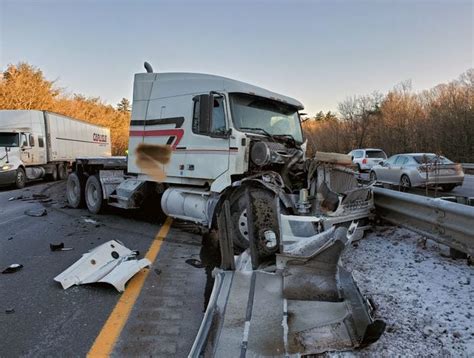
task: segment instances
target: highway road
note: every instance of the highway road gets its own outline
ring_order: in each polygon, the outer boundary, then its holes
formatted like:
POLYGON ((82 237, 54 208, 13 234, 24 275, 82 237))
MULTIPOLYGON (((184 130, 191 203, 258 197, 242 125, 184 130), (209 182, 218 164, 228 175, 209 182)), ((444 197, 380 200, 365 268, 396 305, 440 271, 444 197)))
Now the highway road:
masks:
POLYGON ((0 270, 17 262, 25 267, 14 273, 0 275, 0 357, 31 356, 85 356, 90 350, 98 354, 109 353, 113 355, 186 356, 197 332, 202 317, 205 276, 204 270, 188 265, 185 261, 191 258, 199 259, 200 237, 171 228, 163 238, 156 235, 164 225, 143 219, 138 214, 131 218, 130 213, 116 211, 93 217, 85 210, 67 208, 64 201, 65 182, 50 184, 37 183, 22 190, 0 190, 0 270), (112 239, 122 241, 128 248, 139 250, 141 258, 152 248, 159 253, 151 268, 143 276, 133 278, 134 288, 127 287, 127 295, 119 293, 112 286, 105 284, 74 286, 65 290, 52 279, 71 265, 90 249, 112 239), (49 244, 61 242, 74 250, 54 252, 50 251, 49 244), (34 194, 45 194, 48 198, 43 203, 39 200, 8 200, 17 197, 31 198, 34 194), (47 216, 35 217, 25 215, 26 210, 40 211, 46 209, 47 216), (135 281, 144 283, 142 288, 135 281), (97 222, 86 222, 87 218, 97 222))
MULTIPOLYGON (((187 357, 203 316, 206 273, 199 264, 202 252, 200 236, 174 228, 170 221, 158 222, 148 213, 111 210, 100 215, 91 215, 86 210, 67 208, 64 197, 65 182, 47 183, 38 182, 22 190, 0 189, 0 270, 16 262, 25 266, 15 273, 0 275, 0 357, 7 357, 82 357, 88 354, 92 357, 112 356, 187 357), (83 253, 111 239, 122 241, 128 248, 140 250, 140 256, 150 258, 153 266, 142 271, 130 280, 123 294, 106 284, 77 285, 65 290, 52 279, 79 259, 83 253), (62 242, 73 251, 50 252, 49 244, 62 242), (26 210, 40 211, 45 209, 46 216, 34 217, 25 214, 26 210)), ((373 297, 378 307, 379 317, 388 322, 387 331, 377 343, 357 352, 354 356, 404 356, 408 355, 469 356, 474 353, 474 332, 469 322, 474 313, 472 306, 472 270, 463 261, 446 258, 446 250, 433 243, 425 245, 422 238, 405 230, 392 227, 380 227, 345 252, 343 260, 353 272, 363 294, 373 297), (437 333, 425 334, 431 324, 430 317, 435 317, 436 324, 444 328, 437 333)))

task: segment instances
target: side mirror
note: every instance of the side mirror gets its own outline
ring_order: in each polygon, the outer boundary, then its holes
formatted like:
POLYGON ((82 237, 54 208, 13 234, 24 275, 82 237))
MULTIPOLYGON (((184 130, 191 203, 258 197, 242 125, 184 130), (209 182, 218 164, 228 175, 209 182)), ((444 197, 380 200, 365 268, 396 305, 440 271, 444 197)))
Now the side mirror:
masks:
POLYGON ((199 127, 199 133, 209 133, 211 129, 212 121, 212 116, 214 100, 213 96, 209 94, 198 95, 199 101, 200 114, 199 127))

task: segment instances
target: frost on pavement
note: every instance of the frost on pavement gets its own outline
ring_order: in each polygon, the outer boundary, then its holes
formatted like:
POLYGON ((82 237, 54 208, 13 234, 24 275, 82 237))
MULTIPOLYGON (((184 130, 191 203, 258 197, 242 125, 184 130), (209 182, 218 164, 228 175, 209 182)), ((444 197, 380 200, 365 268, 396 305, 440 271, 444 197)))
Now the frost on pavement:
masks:
POLYGON ((346 251, 342 257, 344 266, 351 271, 362 293, 372 298, 377 306, 376 316, 387 323, 386 331, 379 341, 360 351, 330 354, 331 357, 367 356, 430 356, 445 357, 474 356, 474 328, 473 321, 474 291, 473 287, 474 269, 466 264, 466 260, 454 260, 446 256, 448 249, 407 230, 393 227, 377 227, 376 231, 367 235, 365 239, 353 244, 353 249, 346 251))

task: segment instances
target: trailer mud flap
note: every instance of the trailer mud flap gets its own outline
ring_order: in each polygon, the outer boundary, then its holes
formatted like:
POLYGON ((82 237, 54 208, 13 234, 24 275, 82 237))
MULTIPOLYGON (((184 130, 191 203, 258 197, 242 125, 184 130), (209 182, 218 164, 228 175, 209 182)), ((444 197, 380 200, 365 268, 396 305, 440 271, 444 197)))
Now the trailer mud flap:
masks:
POLYGON ((339 259, 343 250, 350 241, 356 227, 347 228, 341 227, 305 237, 286 236, 276 260, 276 269, 272 270, 268 268, 252 270, 248 262, 249 254, 245 252, 236 259, 236 271, 216 269, 213 292, 200 329, 189 356, 193 357, 250 356, 295 356, 317 354, 330 351, 340 351, 361 348, 377 340, 384 331, 385 322, 373 319, 370 307, 359 291, 350 273, 340 266, 339 259))

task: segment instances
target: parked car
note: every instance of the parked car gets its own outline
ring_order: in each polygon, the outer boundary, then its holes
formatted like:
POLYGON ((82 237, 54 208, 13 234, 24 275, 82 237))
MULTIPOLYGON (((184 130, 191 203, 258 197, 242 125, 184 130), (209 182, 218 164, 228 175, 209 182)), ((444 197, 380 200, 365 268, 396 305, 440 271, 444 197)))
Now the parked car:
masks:
POLYGON ((441 186, 444 191, 450 191, 456 187, 462 185, 464 178, 464 174, 461 164, 457 164, 446 158, 432 153, 409 153, 394 155, 380 164, 373 167, 370 172, 370 180, 397 185, 408 188, 410 187, 429 186, 441 186))
POLYGON ((373 166, 378 164, 387 158, 386 154, 383 150, 379 149, 368 148, 366 149, 356 149, 347 154, 351 155, 353 163, 356 165, 359 172, 369 171, 373 166))

